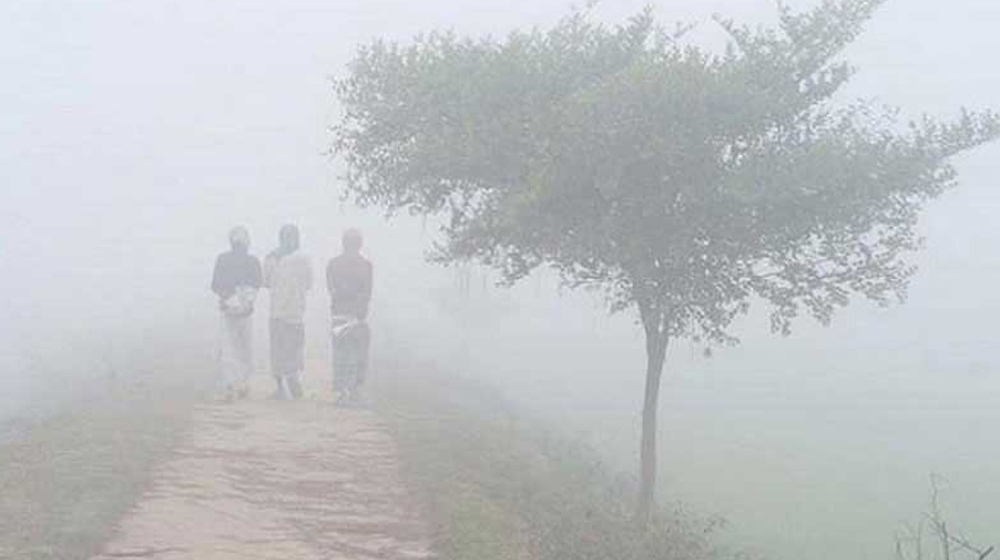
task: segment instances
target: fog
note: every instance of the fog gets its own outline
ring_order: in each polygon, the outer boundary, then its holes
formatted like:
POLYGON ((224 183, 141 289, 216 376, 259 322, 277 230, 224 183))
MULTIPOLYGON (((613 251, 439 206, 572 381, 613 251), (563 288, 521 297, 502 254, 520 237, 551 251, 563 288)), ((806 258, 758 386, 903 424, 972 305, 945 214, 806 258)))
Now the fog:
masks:
MULTIPOLYGON (((450 27, 461 33, 484 34, 553 23, 570 8, 564 1, 495 0, 241 1, 35 1, 0 3, 0 264, 0 417, 50 409, 81 392, 132 346, 175 335, 211 357, 217 308, 207 288, 213 258, 226 247, 226 231, 237 222, 248 226, 256 255, 274 248, 279 225, 293 221, 302 228, 303 246, 318 268, 339 250, 339 233, 347 226, 361 227, 377 274, 373 316, 377 338, 436 360, 446 369, 489 380, 513 400, 593 443, 624 471, 634 469, 643 379, 642 340, 630 314, 609 317, 592 295, 559 291, 553 274, 540 273, 508 292, 497 287, 488 271, 443 269, 424 263, 424 253, 435 238, 435 225, 407 217, 391 221, 340 201, 338 170, 324 154, 337 110, 328 78, 341 74, 358 44, 378 36, 405 40, 423 31, 450 27)), ((1000 360, 993 350, 1000 305, 997 213, 1000 146, 989 146, 959 160, 960 186, 928 206, 921 228, 928 239, 906 305, 882 309, 858 301, 826 328, 802 319, 789 339, 770 335, 765 315, 754 311, 737 325, 742 344, 704 359, 700 348, 682 341, 670 349, 662 405, 663 495, 731 521, 727 538, 736 546, 781 558, 888 558, 896 525, 915 516, 925 503, 928 473, 940 472, 953 483, 948 497, 956 519, 970 534, 996 538, 1000 519, 1000 457, 994 433, 1000 422, 1000 360)), ((861 70, 843 97, 875 97, 911 115, 954 116, 959 106, 996 107, 1000 98, 998 3, 991 0, 894 0, 879 13, 847 55, 861 70)), ((694 40, 718 47, 723 37, 709 17, 716 12, 756 24, 775 21, 770 0, 664 0, 653 3, 661 19, 695 22, 694 40)), ((308 328, 312 356, 325 360, 326 295, 319 289, 312 296, 308 328)), ((598 4, 594 16, 616 24, 641 9, 643 2, 619 0, 598 4)))

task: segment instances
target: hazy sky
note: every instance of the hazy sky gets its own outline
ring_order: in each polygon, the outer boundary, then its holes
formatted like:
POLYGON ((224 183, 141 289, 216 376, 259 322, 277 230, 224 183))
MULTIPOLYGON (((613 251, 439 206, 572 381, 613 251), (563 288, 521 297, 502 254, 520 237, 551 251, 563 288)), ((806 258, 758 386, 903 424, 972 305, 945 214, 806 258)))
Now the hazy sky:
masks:
MULTIPOLYGON (((412 278, 411 269, 429 238, 414 235, 413 226, 376 227, 377 219, 359 216, 337 203, 335 173, 325 158, 326 127, 337 115, 327 77, 341 72, 357 43, 379 35, 404 39, 424 30, 450 27, 462 32, 500 34, 517 26, 548 25, 566 12, 567 3, 520 0, 434 1, 211 1, 33 1, 0 5, 0 56, 5 78, 0 90, 0 242, 5 267, 16 266, 16 273, 0 274, 0 287, 15 295, 3 304, 17 335, 42 322, 42 337, 53 328, 39 317, 59 316, 70 309, 78 320, 110 322, 137 312, 151 317, 167 295, 203 296, 206 262, 219 250, 225 230, 236 221, 249 224, 259 251, 266 251, 280 222, 302 223, 307 244, 321 261, 335 249, 335 232, 352 220, 369 225, 369 249, 387 274, 397 265, 400 280, 412 278)), ((859 330, 857 321, 822 342, 834 348, 871 344, 898 358, 899 349, 936 346, 925 358, 951 365, 993 365, 991 320, 1000 303, 991 281, 997 269, 993 240, 997 231, 990 217, 1000 204, 992 184, 998 147, 992 145, 961 161, 963 187, 932 205, 925 221, 930 241, 909 307, 865 317, 876 324, 859 330)), ((1000 3, 984 0, 897 0, 889 2, 849 54, 862 70, 844 97, 875 96, 912 114, 952 115, 960 105, 985 106, 1000 99, 1000 77, 992 60, 1000 45, 992 24, 1000 19, 1000 3)), ((757 23, 774 21, 772 0, 689 0, 654 3, 662 17, 698 23, 693 39, 715 45, 723 36, 709 18, 714 12, 757 23)), ((616 23, 640 9, 642 2, 607 0, 597 7, 596 16, 616 23)))
MULTIPOLYGON (((385 227, 377 216, 343 207, 336 199, 336 174, 324 156, 326 128, 337 116, 327 77, 340 73, 358 43, 379 35, 403 39, 435 27, 480 34, 553 23, 569 6, 561 1, 517 0, 326 0, 101 1, 35 0, 0 4, 0 291, 0 392, 22 374, 18 360, 25 350, 53 352, 80 338, 88 343, 165 322, 209 325, 213 310, 206 288, 211 260, 224 247, 225 231, 236 222, 250 226, 257 252, 269 251, 280 223, 296 220, 303 228, 305 246, 320 265, 337 250, 337 232, 354 222, 366 227, 369 253, 378 267, 379 318, 410 326, 415 343, 457 355, 459 331, 475 349, 472 364, 532 402, 592 411, 596 420, 631 434, 641 386, 640 342, 627 317, 608 319, 585 296, 553 299, 544 279, 510 295, 490 292, 492 312, 503 314, 464 329, 440 321, 429 331, 414 324, 439 311, 435 294, 450 286, 451 274, 423 266, 419 258, 434 234, 412 219, 385 227)), ((775 340, 756 316, 740 327, 747 343, 708 362, 694 357, 696 349, 683 344, 674 350, 667 383, 667 435, 693 468, 670 473, 680 493, 743 520, 751 518, 754 502, 734 495, 742 483, 705 485, 693 470, 720 468, 720 456, 774 467, 768 480, 776 484, 797 468, 791 445, 809 445, 810 436, 795 432, 772 409, 795 408, 834 418, 841 431, 819 421, 822 442, 854 441, 833 451, 896 457, 902 464, 922 441, 918 437, 896 449, 881 437, 856 441, 880 426, 902 438, 909 431, 903 420, 850 412, 892 409, 998 410, 996 318, 1000 313, 997 210, 1000 146, 991 146, 961 159, 962 186, 929 207, 924 224, 929 242, 907 306, 884 311, 861 306, 841 315, 830 330, 804 324, 798 337, 775 340), (681 429, 671 422, 697 422, 698 430, 681 429), (744 434, 764 434, 748 443, 744 434), (716 442, 699 448, 699 438, 716 442)), ((891 0, 848 54, 862 70, 843 98, 874 96, 910 114, 954 115, 959 106, 1000 106, 1000 77, 995 58, 1000 49, 1000 3, 993 0, 891 0)), ((662 0, 654 4, 662 17, 698 23, 693 39, 714 46, 723 38, 709 17, 716 12, 759 24, 774 21, 771 0, 662 0)), ((607 0, 594 15, 615 23, 639 10, 643 2, 607 0)), ((821 484, 832 495, 843 489, 824 472, 800 480, 806 490, 821 484)), ((933 437, 944 440, 952 427, 998 419, 998 415, 949 417, 955 421, 933 437)), ((906 482, 918 484, 932 459, 919 452, 906 482)), ((797 551, 796 531, 787 527, 778 548, 797 551)), ((768 504, 794 520, 807 506, 768 504)), ((857 522, 892 522, 895 509, 857 522)), ((992 483, 995 496, 998 477, 983 475, 968 484, 992 483)), ((995 453, 963 462, 1000 464, 995 453)), ((800 465, 825 464, 816 449, 800 465)), ((871 536, 860 550, 867 555, 880 541, 871 536)), ((963 444, 992 445, 971 433, 963 444)), ((315 317, 321 321, 324 296, 318 296, 315 317)))

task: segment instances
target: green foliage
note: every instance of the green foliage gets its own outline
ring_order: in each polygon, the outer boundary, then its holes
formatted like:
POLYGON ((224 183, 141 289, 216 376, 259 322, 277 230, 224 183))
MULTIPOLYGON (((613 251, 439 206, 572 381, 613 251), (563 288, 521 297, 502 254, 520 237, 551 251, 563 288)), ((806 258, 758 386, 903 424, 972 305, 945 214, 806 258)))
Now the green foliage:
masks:
POLYGON ((363 204, 447 217, 436 257, 445 262, 472 259, 497 268, 512 283, 542 264, 557 268, 569 285, 604 289, 612 311, 637 305, 649 333, 723 343, 733 341, 726 327, 756 299, 771 304, 773 329, 787 333, 794 318, 804 311, 825 322, 855 294, 883 303, 903 297, 913 269, 906 259, 921 245, 914 226, 921 206, 956 182, 950 157, 1000 136, 998 115, 964 111, 957 123, 899 122, 896 113, 866 101, 838 107, 832 98, 852 76, 852 67, 837 58, 884 0, 827 0, 811 11, 798 14, 780 5, 778 28, 752 29, 719 18, 732 41, 724 53, 713 53, 686 43, 682 32, 668 33, 647 10, 620 27, 604 27, 575 12, 551 29, 513 33, 505 38, 462 38, 450 33, 432 33, 407 46, 377 41, 360 49, 347 77, 334 84, 346 114, 334 131, 333 149, 349 167, 348 195, 363 204))

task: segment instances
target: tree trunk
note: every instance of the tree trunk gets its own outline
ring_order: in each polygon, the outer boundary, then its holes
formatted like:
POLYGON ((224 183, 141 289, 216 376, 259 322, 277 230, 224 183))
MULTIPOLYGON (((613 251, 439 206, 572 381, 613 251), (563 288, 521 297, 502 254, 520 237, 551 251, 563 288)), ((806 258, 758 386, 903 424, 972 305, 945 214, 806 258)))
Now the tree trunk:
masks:
POLYGON ((655 492, 657 473, 657 418, 659 395, 661 380, 669 338, 666 332, 664 316, 657 314, 651 318, 649 313, 643 312, 643 321, 646 338, 646 349, 647 359, 645 392, 642 419, 641 448, 640 452, 641 472, 637 516, 637 521, 640 527, 645 528, 649 523, 655 502, 655 492))

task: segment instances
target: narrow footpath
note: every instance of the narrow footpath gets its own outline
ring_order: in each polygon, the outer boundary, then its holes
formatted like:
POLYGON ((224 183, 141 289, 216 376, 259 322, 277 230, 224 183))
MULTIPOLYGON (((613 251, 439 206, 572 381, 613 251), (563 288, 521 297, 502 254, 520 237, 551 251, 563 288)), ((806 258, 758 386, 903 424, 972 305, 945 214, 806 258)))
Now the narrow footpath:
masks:
POLYGON ((171 458, 156 470, 151 488, 119 526, 114 537, 94 560, 141 558, 160 560, 262 560, 419 559, 432 558, 430 532, 421 512, 400 478, 397 452, 391 438, 375 413, 367 410, 337 408, 314 387, 304 401, 284 402, 261 400, 267 388, 255 386, 253 399, 233 404, 211 404, 199 408, 188 434, 171 458))

